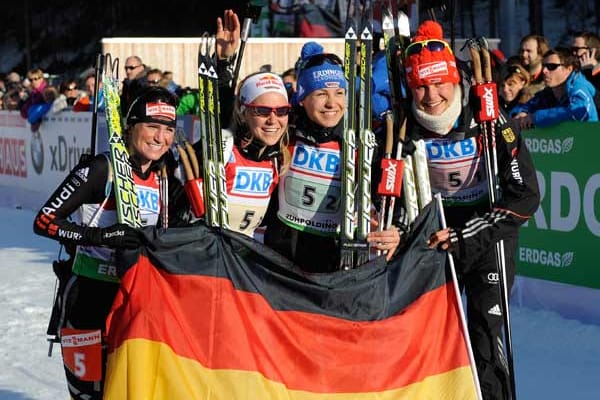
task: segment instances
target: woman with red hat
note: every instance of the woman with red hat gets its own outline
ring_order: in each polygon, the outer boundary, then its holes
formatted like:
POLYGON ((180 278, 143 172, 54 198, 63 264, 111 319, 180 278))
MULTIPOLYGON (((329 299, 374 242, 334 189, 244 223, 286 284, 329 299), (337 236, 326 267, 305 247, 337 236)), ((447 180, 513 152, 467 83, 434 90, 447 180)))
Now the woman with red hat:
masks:
POLYGON ((405 49, 406 80, 412 96, 412 102, 407 131, 413 140, 423 139, 426 145, 428 168, 432 192, 441 194, 449 227, 433 234, 429 241, 429 247, 450 251, 454 256, 460 282, 466 293, 469 331, 484 399, 508 399, 511 395, 504 351, 501 345, 503 320, 494 247, 497 242, 504 239, 508 286, 512 287, 515 271, 515 255, 519 228, 536 210, 539 203, 539 195, 534 166, 517 127, 510 124, 503 114, 497 120, 495 129, 499 176, 502 196, 490 210, 488 187, 478 124, 473 117, 473 104, 464 100, 461 74, 451 48, 444 40, 441 25, 432 21, 426 21, 419 28, 413 42, 405 49))

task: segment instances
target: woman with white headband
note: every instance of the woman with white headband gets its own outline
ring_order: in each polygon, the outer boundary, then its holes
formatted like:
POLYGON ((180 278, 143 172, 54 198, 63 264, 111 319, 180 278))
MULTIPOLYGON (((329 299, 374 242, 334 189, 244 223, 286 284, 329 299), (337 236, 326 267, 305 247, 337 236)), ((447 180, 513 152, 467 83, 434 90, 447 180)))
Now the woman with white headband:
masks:
MULTIPOLYGON (((233 121, 230 131, 224 131, 225 150, 224 154, 228 201, 229 229, 248 235, 253 236, 255 230, 261 223, 265 215, 271 195, 279 180, 279 176, 288 167, 290 158, 287 146, 288 116, 291 110, 285 85, 279 76, 270 72, 249 75, 241 83, 234 107, 233 121)), ((197 153, 201 143, 194 144, 197 153)))

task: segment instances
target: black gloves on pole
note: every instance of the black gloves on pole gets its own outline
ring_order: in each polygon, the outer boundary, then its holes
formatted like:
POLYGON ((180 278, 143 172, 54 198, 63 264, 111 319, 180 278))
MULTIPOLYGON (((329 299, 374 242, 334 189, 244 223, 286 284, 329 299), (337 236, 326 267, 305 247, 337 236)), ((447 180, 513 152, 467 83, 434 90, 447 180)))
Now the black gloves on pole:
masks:
POLYGON ((143 236, 140 231, 128 225, 120 223, 118 223, 111 226, 103 228, 89 228, 86 232, 86 241, 88 245, 102 246, 114 248, 136 249, 141 245, 143 236))

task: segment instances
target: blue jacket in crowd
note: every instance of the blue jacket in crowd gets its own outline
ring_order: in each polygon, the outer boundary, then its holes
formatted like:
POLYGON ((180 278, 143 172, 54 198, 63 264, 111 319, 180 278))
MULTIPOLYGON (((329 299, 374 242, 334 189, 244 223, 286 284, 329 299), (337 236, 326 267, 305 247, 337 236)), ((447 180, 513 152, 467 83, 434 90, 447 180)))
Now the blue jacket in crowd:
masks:
POLYGON ((596 90, 592 84, 578 71, 574 71, 569 76, 565 84, 566 94, 557 100, 554 96, 551 88, 547 87, 535 94, 535 96, 526 103, 518 105, 511 111, 511 115, 515 115, 521 112, 529 113, 532 118, 533 122, 536 127, 548 127, 566 121, 572 121, 593 122, 598 121, 598 113, 594 101, 596 90))

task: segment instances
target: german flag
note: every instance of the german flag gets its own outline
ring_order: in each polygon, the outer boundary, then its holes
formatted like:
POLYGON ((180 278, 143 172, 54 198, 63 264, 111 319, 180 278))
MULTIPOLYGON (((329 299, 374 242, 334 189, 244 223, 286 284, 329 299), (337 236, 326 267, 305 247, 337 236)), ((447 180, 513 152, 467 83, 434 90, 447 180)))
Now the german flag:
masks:
POLYGON ((138 254, 130 255, 120 289, 107 323, 109 350, 105 391, 105 399, 292 399, 296 400, 429 399, 473 399, 477 397, 454 289, 444 253, 426 248, 426 238, 439 227, 437 207, 433 203, 416 222, 414 233, 401 253, 387 265, 382 256, 357 269, 324 274, 307 274, 271 250, 241 235, 200 226, 172 229, 152 234, 151 243, 138 254))

